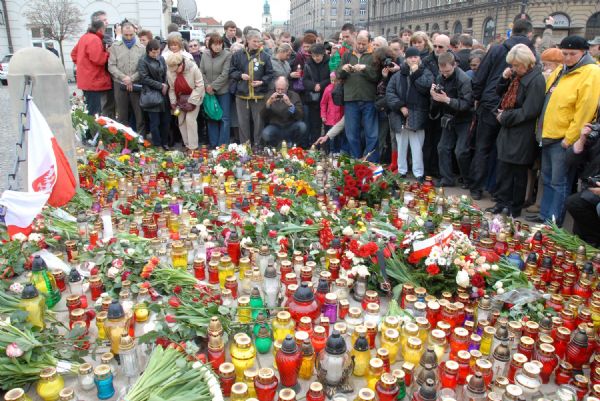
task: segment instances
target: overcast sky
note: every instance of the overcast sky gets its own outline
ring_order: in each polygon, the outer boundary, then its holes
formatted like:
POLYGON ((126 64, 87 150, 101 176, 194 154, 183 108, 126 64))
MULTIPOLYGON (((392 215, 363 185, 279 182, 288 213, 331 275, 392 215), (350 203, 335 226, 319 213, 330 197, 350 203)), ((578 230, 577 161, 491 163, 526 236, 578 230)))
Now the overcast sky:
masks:
MULTIPOLYGON (((198 12, 201 17, 212 17, 219 21, 233 20, 242 30, 245 26, 250 25, 260 29, 264 0, 196 0, 198 7, 198 12)), ((269 0, 272 18, 273 21, 284 21, 289 19, 289 12, 290 0, 269 0)))

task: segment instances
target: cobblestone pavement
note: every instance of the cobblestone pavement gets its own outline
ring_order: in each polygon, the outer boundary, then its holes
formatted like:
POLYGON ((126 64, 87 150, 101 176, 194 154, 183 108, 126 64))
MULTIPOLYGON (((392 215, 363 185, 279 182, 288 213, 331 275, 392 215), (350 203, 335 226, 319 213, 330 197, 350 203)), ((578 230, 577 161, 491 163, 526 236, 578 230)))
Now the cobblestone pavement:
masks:
POLYGON ((12 171, 14 161, 16 156, 15 151, 15 146, 18 136, 15 118, 10 103, 8 86, 0 86, 0 193, 7 188, 7 174, 12 171))

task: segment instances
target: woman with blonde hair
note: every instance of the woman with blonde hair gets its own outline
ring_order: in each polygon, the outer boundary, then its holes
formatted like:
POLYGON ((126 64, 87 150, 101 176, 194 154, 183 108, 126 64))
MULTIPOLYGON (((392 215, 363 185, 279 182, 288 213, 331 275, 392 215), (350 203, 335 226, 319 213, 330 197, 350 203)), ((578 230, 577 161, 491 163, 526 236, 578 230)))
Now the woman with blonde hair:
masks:
POLYGON ((501 98, 500 104, 496 117, 501 127, 496 143, 498 156, 497 167, 497 186, 496 195, 498 199, 496 205, 488 210, 494 213, 499 213, 506 208, 513 217, 519 217, 525 200, 528 174, 528 169, 535 160, 537 143, 535 135, 537 119, 542 110, 545 97, 545 81, 540 67, 536 66, 536 58, 532 51, 525 44, 516 44, 507 54, 506 61, 510 66, 504 70, 497 86, 497 93, 501 98))
POLYGON ((433 46, 431 41, 429 37, 425 32, 421 31, 417 31, 412 34, 410 41, 410 46, 418 49, 420 53, 421 60, 428 55, 433 51, 433 46))
POLYGON ((174 53, 169 56, 167 60, 167 77, 169 88, 169 96, 171 107, 178 119, 179 127, 185 147, 189 150, 194 150, 198 148, 198 128, 196 119, 200 110, 205 91, 202 73, 193 60, 186 58, 180 53, 174 53))
POLYGON ((163 51, 162 56, 166 61, 171 54, 179 53, 183 55, 184 57, 189 59, 193 61, 194 59, 192 55, 185 50, 183 39, 179 32, 170 32, 167 37, 167 45, 163 51))

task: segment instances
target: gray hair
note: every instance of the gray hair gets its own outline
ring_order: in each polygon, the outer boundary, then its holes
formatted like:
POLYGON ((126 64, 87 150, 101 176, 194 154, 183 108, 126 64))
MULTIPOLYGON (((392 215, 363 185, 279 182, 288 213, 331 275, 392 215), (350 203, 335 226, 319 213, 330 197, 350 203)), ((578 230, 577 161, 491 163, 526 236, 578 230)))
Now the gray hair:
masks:
POLYGON ((382 36, 378 36, 373 39, 373 42, 380 42, 381 47, 387 47, 388 45, 387 39, 382 36))
POLYGON ((245 37, 246 41, 247 41, 254 38, 261 40, 262 40, 262 37, 259 31, 255 30, 250 30, 246 33, 245 37))
POLYGON ((99 17, 103 15, 107 15, 107 13, 106 12, 102 10, 98 10, 91 14, 91 22, 93 22, 99 19, 99 17))
POLYGON ((276 85, 278 81, 284 81, 286 85, 286 88, 289 88, 289 83, 288 79, 284 76, 280 76, 275 79, 274 84, 276 85))

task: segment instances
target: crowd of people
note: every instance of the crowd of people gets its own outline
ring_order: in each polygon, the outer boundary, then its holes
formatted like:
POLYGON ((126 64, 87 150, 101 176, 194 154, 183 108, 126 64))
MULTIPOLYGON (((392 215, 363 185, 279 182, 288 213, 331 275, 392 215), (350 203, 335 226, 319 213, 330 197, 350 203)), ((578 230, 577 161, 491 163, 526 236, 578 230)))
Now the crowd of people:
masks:
POLYGON ((598 116, 600 96, 600 36, 590 41, 574 34, 554 43, 552 32, 553 17, 547 18, 543 36, 534 37, 532 23, 525 18, 515 21, 509 38, 484 46, 467 33, 453 36, 404 29, 397 38, 372 37, 368 31, 357 31, 352 24, 344 24, 332 39, 311 30, 296 38, 286 31, 277 37, 250 27, 239 29, 233 21, 225 22, 225 34, 209 33, 204 42, 184 40, 176 25, 171 26, 164 40, 126 20, 115 26, 115 35, 106 35, 108 23, 105 12, 94 12, 90 26, 71 54, 77 68, 77 86, 83 91, 89 113, 112 116, 151 139, 153 146, 169 149, 180 139, 186 149, 193 152, 202 143, 215 147, 233 142, 250 143, 254 146, 278 146, 283 140, 307 148, 315 145, 335 154, 342 152, 385 165, 405 178, 410 173, 421 183, 426 175, 436 177, 438 187, 462 186, 478 201, 486 192, 497 202, 489 211, 518 217, 525 211, 527 220, 535 223, 553 220, 562 225, 567 208, 575 220, 575 232, 590 243, 600 244, 600 154, 598 116), (582 179, 581 191, 576 192, 576 176, 582 179))

